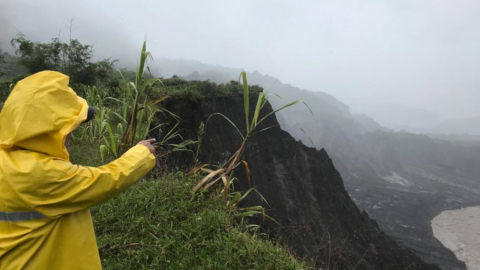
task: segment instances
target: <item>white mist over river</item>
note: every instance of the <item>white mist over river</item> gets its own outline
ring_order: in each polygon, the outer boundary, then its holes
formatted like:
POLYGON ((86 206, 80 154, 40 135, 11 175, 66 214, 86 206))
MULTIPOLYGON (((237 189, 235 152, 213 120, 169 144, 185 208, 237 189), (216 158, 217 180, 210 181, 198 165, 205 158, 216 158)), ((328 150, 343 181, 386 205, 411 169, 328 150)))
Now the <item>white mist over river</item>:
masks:
POLYGON ((458 259, 466 263, 468 270, 480 270, 480 206, 456 210, 444 211, 433 219, 431 223, 434 236, 441 241, 443 245, 453 251, 458 259))

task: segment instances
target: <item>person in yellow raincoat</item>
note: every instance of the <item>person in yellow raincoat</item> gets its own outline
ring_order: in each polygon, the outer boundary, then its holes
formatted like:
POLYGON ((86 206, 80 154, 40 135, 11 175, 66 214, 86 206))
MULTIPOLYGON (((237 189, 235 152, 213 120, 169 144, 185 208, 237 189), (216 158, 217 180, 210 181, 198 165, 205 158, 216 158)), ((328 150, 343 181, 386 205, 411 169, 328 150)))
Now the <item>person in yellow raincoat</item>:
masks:
POLYGON ((87 167, 71 164, 65 144, 67 136, 83 122, 87 120, 89 108, 85 100, 81 98, 68 86, 69 80, 68 76, 52 71, 44 71, 28 77, 18 82, 5 103, 0 115, 0 269, 47 269, 51 270, 92 269, 102 269, 89 208, 102 203, 115 196, 140 179, 155 166, 154 149, 151 144, 154 140, 143 141, 130 149, 122 156, 109 164, 99 167, 87 167))

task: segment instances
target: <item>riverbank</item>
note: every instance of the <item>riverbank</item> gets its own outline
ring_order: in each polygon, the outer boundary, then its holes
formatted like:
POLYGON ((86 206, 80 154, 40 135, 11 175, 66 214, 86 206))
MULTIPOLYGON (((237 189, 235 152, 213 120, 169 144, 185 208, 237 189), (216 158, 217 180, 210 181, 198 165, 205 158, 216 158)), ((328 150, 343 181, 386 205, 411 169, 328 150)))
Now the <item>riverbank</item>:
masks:
POLYGON ((480 206, 476 206, 453 210, 445 211, 435 217, 431 223, 434 236, 446 247, 453 251, 459 260, 464 261, 467 265, 468 270, 480 270, 480 206))

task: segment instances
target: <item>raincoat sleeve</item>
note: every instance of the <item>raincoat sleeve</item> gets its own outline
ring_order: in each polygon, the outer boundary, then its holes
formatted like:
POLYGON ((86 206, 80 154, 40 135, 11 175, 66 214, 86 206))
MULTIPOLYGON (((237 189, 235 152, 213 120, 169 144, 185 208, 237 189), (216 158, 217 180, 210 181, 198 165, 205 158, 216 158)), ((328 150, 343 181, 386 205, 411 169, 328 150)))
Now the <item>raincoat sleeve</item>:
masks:
POLYGON ((87 167, 71 164, 70 162, 59 160, 52 160, 46 166, 46 177, 43 177, 41 181, 37 181, 32 185, 28 185, 29 189, 23 191, 23 197, 35 209, 48 217, 53 218, 66 214, 86 209, 104 202, 116 196, 128 187, 140 179, 155 166, 155 156, 151 154, 147 147, 141 145, 137 145, 129 150, 121 157, 106 165, 99 167, 87 167))

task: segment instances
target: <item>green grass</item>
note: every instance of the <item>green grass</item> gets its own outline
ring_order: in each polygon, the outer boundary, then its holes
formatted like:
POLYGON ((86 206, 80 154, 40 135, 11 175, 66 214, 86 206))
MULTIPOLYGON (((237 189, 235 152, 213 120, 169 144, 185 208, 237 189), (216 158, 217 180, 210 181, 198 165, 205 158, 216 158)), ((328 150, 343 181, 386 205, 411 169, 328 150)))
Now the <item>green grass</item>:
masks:
MULTIPOLYGON (((211 193, 199 193, 193 199, 190 192, 199 179, 184 178, 182 173, 162 175, 154 180, 141 180, 118 197, 92 210, 99 249, 104 269, 250 269, 313 269, 310 262, 298 260, 284 247, 267 239, 263 234, 248 229, 246 224, 239 221, 225 204, 222 196, 211 193)), ((69 148, 72 162, 84 165, 99 166, 101 161, 97 145, 75 142, 69 148)))
POLYGON ((282 247, 248 232, 246 226, 237 222, 223 205, 223 201, 221 197, 204 194, 192 200, 189 192, 196 181, 173 175, 166 175, 155 181, 144 181, 137 184, 114 200, 93 210, 94 219, 100 252, 105 269, 307 269, 306 264, 299 262, 282 247))

